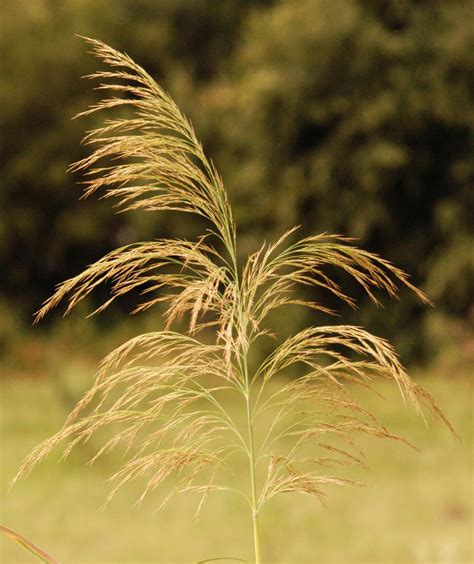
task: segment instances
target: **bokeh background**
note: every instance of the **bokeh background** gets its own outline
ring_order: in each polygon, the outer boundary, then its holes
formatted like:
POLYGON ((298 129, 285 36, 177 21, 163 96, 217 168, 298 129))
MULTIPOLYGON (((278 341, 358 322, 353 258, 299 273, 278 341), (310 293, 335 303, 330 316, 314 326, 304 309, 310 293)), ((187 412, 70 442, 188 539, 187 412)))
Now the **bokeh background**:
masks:
MULTIPOLYGON (((412 274, 414 282, 429 294, 436 308, 426 308, 402 292, 401 300, 376 309, 354 288, 348 290, 361 301, 358 312, 343 311, 344 322, 363 324, 371 331, 392 340, 417 379, 435 394, 465 442, 461 446, 436 427, 423 431, 392 395, 383 407, 389 422, 421 443, 423 453, 387 452, 384 446, 368 447, 373 464, 371 491, 334 493, 334 506, 324 511, 303 499, 276 506, 264 525, 269 557, 276 561, 379 562, 468 562, 472 556, 472 365, 474 358, 474 212, 474 1, 461 0, 2 0, 0 7, 1 78, 0 83, 1 160, 0 165, 0 350, 2 397, 2 520, 69 562, 170 562, 175 554, 182 561, 228 554, 249 556, 243 545, 247 526, 240 508, 223 499, 213 502, 197 526, 184 500, 157 517, 150 506, 130 514, 126 495, 106 513, 96 513, 107 490, 102 483, 113 458, 91 470, 83 467, 88 454, 80 451, 63 467, 48 463, 7 495, 7 485, 23 456, 36 442, 58 427, 72 404, 91 381, 98 358, 138 330, 161 326, 158 311, 136 320, 126 316, 133 304, 126 300, 96 320, 84 319, 94 300, 64 322, 59 312, 32 329, 32 314, 58 283, 120 244, 164 236, 194 237, 202 228, 190 216, 167 214, 114 214, 107 201, 79 200, 81 177, 66 173, 67 165, 87 154, 80 142, 85 130, 97 125, 94 119, 70 120, 98 97, 82 77, 98 67, 77 34, 98 38, 129 54, 168 90, 192 121, 206 149, 223 175, 235 211, 243 255, 297 223, 302 234, 335 231, 358 239, 358 245, 380 254, 412 274)), ((19 549, 0 539, 5 562, 29 561, 19 549)), ((292 330, 309 321, 297 312, 278 322, 292 330)))

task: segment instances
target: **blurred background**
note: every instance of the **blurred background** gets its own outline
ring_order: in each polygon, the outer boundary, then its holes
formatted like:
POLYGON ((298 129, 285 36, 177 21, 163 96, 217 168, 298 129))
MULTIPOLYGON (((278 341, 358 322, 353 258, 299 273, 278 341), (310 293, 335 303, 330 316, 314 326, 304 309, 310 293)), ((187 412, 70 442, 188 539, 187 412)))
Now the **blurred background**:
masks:
MULTIPOLYGON (((223 522, 219 502, 196 532, 177 505, 164 521, 145 509, 130 518, 126 499, 105 514, 95 512, 107 490, 101 483, 107 469, 82 470, 84 453, 62 468, 47 465, 7 496, 6 486, 22 458, 35 443, 56 429, 80 393, 91 383, 98 358, 132 334, 161 324, 157 312, 133 320, 126 315, 134 305, 127 300, 96 319, 84 319, 94 302, 64 321, 59 312, 32 329, 32 314, 58 283, 121 244, 165 236, 195 237, 201 227, 187 214, 114 214, 108 202, 79 199, 81 177, 66 173, 68 164, 87 155, 80 141, 96 118, 70 120, 98 98, 90 82, 79 79, 99 67, 77 34, 98 38, 133 57, 168 91, 187 114, 224 179, 235 211, 243 255, 298 223, 302 234, 332 232, 358 238, 358 245, 382 255, 412 275, 414 283, 427 292, 437 307, 426 308, 402 291, 401 300, 376 308, 354 288, 348 290, 361 301, 358 312, 343 311, 344 322, 361 324, 392 341, 417 378, 434 393, 466 442, 461 447, 440 431, 416 431, 416 422, 390 404, 388 417, 421 439, 424 455, 372 451, 377 492, 335 493, 335 509, 314 516, 314 507, 297 502, 281 512, 302 552, 273 543, 273 559, 313 559, 313 531, 322 526, 317 556, 332 562, 468 562, 472 555, 472 459, 469 454, 472 437, 472 392, 470 372, 474 358, 474 188, 474 1, 463 0, 1 0, 0 9, 1 78, 0 83, 1 160, 0 165, 0 352, 2 396, 2 512, 5 521, 68 561, 150 561, 171 561, 171 554, 213 556, 213 547, 239 547, 238 533, 218 540, 208 532, 223 522), (150 530, 179 520, 175 532, 158 542, 150 530), (406 505, 400 505, 393 480, 405 477, 406 505), (198 542, 188 554, 177 539, 184 534, 198 542), (402 550, 386 529, 401 526, 402 550), (354 552, 341 553, 341 535, 354 552), (87 524, 78 529, 76 510, 87 524), (420 511, 426 520, 415 523, 413 515, 420 511)), ((22 561, 22 553, 1 541, 5 562, 22 561)), ((295 329, 309 320, 297 312, 284 319, 286 329, 295 329)), ((268 517, 267 532, 277 521, 278 508, 268 517)))

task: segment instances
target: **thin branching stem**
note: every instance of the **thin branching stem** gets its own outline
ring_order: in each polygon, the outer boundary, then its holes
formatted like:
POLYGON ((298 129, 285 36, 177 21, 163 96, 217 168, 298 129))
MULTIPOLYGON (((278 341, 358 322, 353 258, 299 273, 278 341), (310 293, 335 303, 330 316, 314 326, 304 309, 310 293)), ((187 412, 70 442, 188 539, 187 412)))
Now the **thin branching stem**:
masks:
POLYGON ((243 366, 246 385, 246 408, 247 424, 249 451, 249 465, 251 488, 252 512, 252 517, 254 541, 255 563, 257 564, 261 563, 259 529, 258 518, 258 512, 259 514, 256 476, 256 469, 257 459, 255 455, 253 417, 250 389, 250 384, 248 370, 248 363, 246 354, 243 355, 243 366))

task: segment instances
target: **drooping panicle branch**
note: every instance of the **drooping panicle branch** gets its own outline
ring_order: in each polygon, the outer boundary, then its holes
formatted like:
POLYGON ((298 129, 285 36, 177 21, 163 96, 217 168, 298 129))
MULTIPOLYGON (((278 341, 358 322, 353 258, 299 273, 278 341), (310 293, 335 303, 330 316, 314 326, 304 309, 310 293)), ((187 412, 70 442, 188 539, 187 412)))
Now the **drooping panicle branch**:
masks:
POLYGON ((40 319, 51 309, 56 306, 64 299, 68 298, 67 314, 99 285, 105 283, 110 286, 111 297, 94 311, 91 315, 104 310, 116 299, 133 290, 138 290, 149 298, 137 307, 135 311, 141 311, 161 302, 169 303, 167 316, 170 321, 190 310, 192 311, 191 328, 196 329, 198 315, 211 311, 221 314, 222 306, 218 303, 223 299, 218 286, 232 275, 226 264, 219 264, 220 258, 217 252, 202 240, 197 243, 172 239, 162 239, 158 241, 133 244, 113 251, 87 268, 83 272, 59 285, 54 295, 46 301, 36 315, 36 320, 40 319), (167 288, 171 293, 150 296, 167 288))
POLYGON ((91 178, 86 181, 86 195, 102 190, 105 197, 115 197, 119 210, 175 210, 195 213, 209 219, 215 227, 215 233, 223 241, 230 254, 235 250, 235 226, 227 196, 221 178, 211 161, 207 158, 191 124, 168 94, 157 84, 149 74, 129 57, 94 39, 85 38, 92 48, 92 53, 112 69, 98 72, 88 77, 102 81, 98 88, 111 94, 78 116, 84 116, 95 112, 123 107, 133 110, 135 117, 108 119, 104 125, 88 133, 83 142, 97 147, 90 156, 72 165, 71 170, 84 172, 91 178))

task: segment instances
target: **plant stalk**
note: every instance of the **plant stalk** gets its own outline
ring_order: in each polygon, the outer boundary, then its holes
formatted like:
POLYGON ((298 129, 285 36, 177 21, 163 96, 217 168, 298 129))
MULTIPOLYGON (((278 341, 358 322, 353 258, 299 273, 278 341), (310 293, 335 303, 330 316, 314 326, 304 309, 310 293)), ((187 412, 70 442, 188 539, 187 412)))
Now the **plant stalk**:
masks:
POLYGON ((251 486, 252 512, 255 560, 255 564, 261 564, 259 535, 258 520, 258 507, 255 465, 256 467, 253 433, 253 429, 249 389, 246 396, 247 416, 247 422, 249 445, 249 463, 251 486))
MULTIPOLYGON (((240 351, 239 360, 239 364, 244 376, 245 388, 245 394, 247 417, 247 423, 249 464, 251 487, 252 515, 254 546, 254 550, 255 564, 261 564, 259 528, 258 523, 258 503, 256 477, 256 465, 253 430, 253 417, 250 396, 250 382, 248 368, 248 361, 247 359, 248 349, 246 348, 240 351)), ((234 234, 233 247, 229 249, 234 269, 234 273, 236 284, 239 290, 239 298, 240 298, 241 287, 239 277, 235 239, 235 231, 234 234)), ((239 314, 242 315, 241 302, 239 299, 239 314)))
POLYGON ((256 512, 254 510, 253 515, 253 523, 254 541, 255 563, 256 564, 261 564, 260 551, 259 537, 258 520, 258 516, 256 512))

